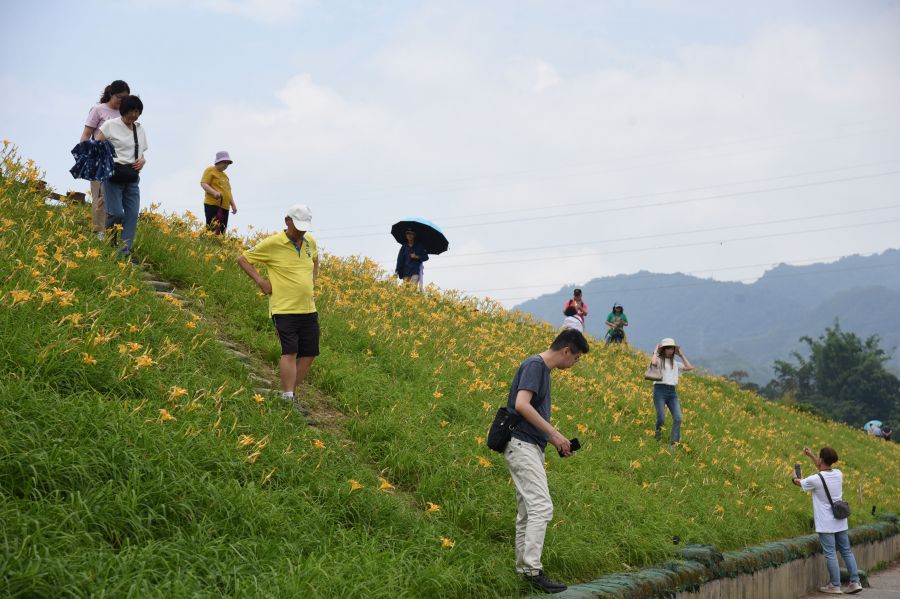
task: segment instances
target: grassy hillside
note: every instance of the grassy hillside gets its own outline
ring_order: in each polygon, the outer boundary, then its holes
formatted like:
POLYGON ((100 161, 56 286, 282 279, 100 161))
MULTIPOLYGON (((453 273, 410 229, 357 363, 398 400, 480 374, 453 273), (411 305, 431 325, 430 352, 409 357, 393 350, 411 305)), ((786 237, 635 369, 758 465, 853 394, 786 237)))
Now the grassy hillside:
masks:
MULTIPOLYGON (((136 272, 88 234, 86 207, 48 207, 27 182, 37 174, 8 159, 0 185, 0 246, 7 258, 0 273, 0 528, 4 545, 0 594, 15 596, 467 596, 518 595, 522 590, 512 570, 515 496, 502 458, 483 445, 487 427, 521 358, 546 348, 555 331, 496 305, 430 289, 422 293, 398 287, 366 259, 323 258, 317 298, 322 326, 322 354, 314 365, 308 402, 325 423, 313 429, 277 400, 254 396, 247 371, 212 339, 223 335, 272 364, 279 352, 263 298, 233 262, 244 240, 224 241, 202 233, 196 219, 144 214, 134 251, 193 300, 192 313, 160 299, 142 285, 136 272)), ((557 512, 545 545, 545 567, 560 579, 573 580, 656 563, 672 556, 672 536, 728 549, 809 531, 810 500, 789 483, 790 470, 803 445, 833 444, 840 453, 856 524, 868 522, 872 503, 882 511, 900 509, 900 450, 845 427, 812 418, 738 390, 724 380, 687 376, 682 388, 684 450, 670 453, 654 441, 651 389, 641 378, 646 358, 625 348, 596 346, 573 370, 554 374, 554 420, 565 434, 581 437, 584 449, 566 461, 547 451, 547 467, 557 512), (864 506, 849 492, 861 483, 864 506)))

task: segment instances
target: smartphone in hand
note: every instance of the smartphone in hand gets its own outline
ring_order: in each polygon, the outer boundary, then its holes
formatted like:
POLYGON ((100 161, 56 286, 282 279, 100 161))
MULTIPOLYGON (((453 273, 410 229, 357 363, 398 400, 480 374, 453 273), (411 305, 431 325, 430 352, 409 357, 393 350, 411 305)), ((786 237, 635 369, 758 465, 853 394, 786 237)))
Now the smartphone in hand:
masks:
MULTIPOLYGON (((581 448, 580 442, 578 438, 570 439, 570 452, 574 452, 581 448)), ((558 450, 560 457, 564 457, 561 451, 558 450)))
POLYGON ((795 463, 794 466, 794 473, 796 478, 802 478, 801 471, 801 464, 799 463, 795 463))

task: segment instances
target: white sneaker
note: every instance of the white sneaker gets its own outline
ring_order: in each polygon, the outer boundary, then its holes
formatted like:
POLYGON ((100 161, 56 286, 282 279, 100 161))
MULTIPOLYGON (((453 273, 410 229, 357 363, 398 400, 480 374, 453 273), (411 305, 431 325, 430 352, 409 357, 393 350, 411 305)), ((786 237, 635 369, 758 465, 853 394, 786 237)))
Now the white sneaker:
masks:
POLYGON ((843 592, 847 594, 854 594, 859 592, 863 590, 862 585, 858 582, 850 582, 843 592))
POLYGON ((840 586, 836 586, 829 583, 828 585, 824 586, 819 589, 821 593, 828 594, 843 594, 842 590, 841 590, 840 586))
POLYGON ((102 231, 98 233, 97 232, 97 236, 98 240, 103 241, 106 239, 106 234, 104 231, 102 231))

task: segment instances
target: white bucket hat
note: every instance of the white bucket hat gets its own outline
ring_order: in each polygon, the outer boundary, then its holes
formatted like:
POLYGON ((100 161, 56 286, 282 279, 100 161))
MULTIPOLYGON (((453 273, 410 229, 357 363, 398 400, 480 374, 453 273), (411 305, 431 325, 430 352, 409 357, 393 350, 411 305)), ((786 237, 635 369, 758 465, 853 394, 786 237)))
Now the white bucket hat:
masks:
POLYGON ((228 162, 230 165, 233 161, 230 158, 229 152, 225 151, 220 151, 216 153, 214 164, 224 161, 228 162))
POLYGON ((678 346, 673 338, 665 338, 660 341, 659 346, 661 348, 669 347, 673 347, 678 348, 678 346))
POLYGON ((300 231, 310 231, 312 215, 310 208, 304 204, 294 204, 289 210, 287 216, 291 218, 295 227, 300 231))

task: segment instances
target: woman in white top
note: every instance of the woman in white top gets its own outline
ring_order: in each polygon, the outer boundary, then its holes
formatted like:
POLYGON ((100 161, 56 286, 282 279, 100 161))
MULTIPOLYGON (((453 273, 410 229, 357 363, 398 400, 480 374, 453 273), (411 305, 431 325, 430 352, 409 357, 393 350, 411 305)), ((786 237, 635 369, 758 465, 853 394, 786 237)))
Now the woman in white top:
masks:
POLYGON ((856 593, 862 591, 856 560, 851 550, 848 532, 848 518, 839 519, 834 516, 831 503, 842 499, 842 472, 832 467, 838 460, 838 453, 832 447, 823 447, 816 458, 809 448, 805 447, 802 452, 811 459, 819 472, 803 479, 794 475, 792 482, 804 491, 812 492, 813 507, 815 528, 822 546, 830 579, 829 584, 819 588, 821 592, 830 594, 856 593), (840 570, 835 549, 841 553, 849 574, 849 585, 842 591, 840 585, 840 570), (826 484, 832 501, 829 501, 824 485, 826 484))
MULTIPOLYGON (((88 115, 79 141, 83 142, 92 138, 96 130, 105 122, 120 116, 119 110, 121 101, 130 94, 130 89, 127 83, 121 80, 116 80, 105 87, 98 103, 91 107, 88 115)), ((106 228, 106 214, 102 183, 98 181, 91 181, 90 185, 92 201, 92 227, 95 233, 102 239, 106 228)))
POLYGON ((577 315, 577 309, 573 306, 569 306, 564 311, 565 319, 559 330, 563 330, 571 328, 583 333, 584 331, 584 326, 582 320, 577 315))
MULTIPOLYGON (((121 117, 109 120, 102 124, 95 136, 99 141, 108 140, 116 151, 115 172, 111 178, 103 182, 107 216, 106 228, 110 229, 121 225, 122 240, 121 253, 126 256, 130 255, 135 235, 140 206, 139 175, 145 164, 144 153, 148 148, 146 137, 143 127, 137 122, 143 111, 143 103, 137 96, 129 95, 121 101, 120 110, 121 117)), ((114 240, 116 231, 111 232, 114 240)))
POLYGON ((651 364, 659 366, 662 374, 662 380, 653 383, 653 398, 656 411, 656 439, 660 440, 662 436, 662 429, 665 419, 665 411, 667 406, 672 415, 673 423, 669 443, 670 448, 680 441, 680 430, 682 422, 682 414, 676 390, 680 372, 686 372, 695 369, 672 338, 665 338, 657 345, 651 358, 651 364), (675 356, 680 357, 683 362, 675 362, 675 356))

